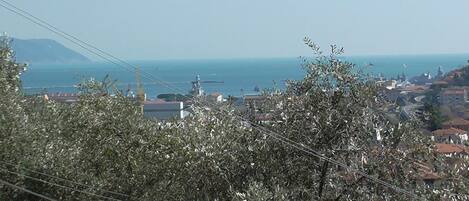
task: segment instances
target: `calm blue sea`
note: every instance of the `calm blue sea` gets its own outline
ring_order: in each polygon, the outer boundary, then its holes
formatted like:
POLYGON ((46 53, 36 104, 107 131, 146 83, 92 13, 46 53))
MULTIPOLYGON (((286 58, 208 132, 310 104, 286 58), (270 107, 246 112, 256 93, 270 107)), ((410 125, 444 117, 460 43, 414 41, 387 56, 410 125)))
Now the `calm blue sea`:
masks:
MULTIPOLYGON (((157 94, 168 93, 175 93, 175 91, 145 78, 145 73, 149 73, 171 84, 171 86, 182 91, 189 91, 191 87, 191 81, 195 79, 195 75, 200 75, 201 79, 207 81, 223 81, 223 84, 202 84, 207 93, 220 92, 226 95, 233 95, 238 96, 244 93, 253 93, 256 86, 260 88, 271 88, 275 85, 280 88, 284 88, 284 81, 290 79, 297 80, 304 76, 300 59, 296 58, 278 58, 262 59, 224 59, 202 60, 168 60, 146 61, 134 61, 130 63, 140 67, 142 72, 142 78, 146 92, 150 98, 155 98, 157 94)), ((97 79, 102 79, 108 74, 117 81, 118 87, 126 90, 129 84, 135 90, 135 73, 109 63, 91 63, 87 64, 62 65, 56 64, 34 64, 30 65, 27 72, 22 75, 23 87, 27 93, 35 93, 43 91, 54 92, 75 92, 73 85, 78 83, 83 79, 93 77, 97 79)), ((419 75, 425 72, 429 72, 434 75, 440 65, 446 72, 459 67, 467 62, 469 55, 459 55, 422 55, 390 56, 362 56, 344 57, 343 59, 355 63, 359 68, 371 63, 375 66, 368 68, 374 74, 381 73, 385 76, 391 77, 403 72, 409 77, 419 75)))

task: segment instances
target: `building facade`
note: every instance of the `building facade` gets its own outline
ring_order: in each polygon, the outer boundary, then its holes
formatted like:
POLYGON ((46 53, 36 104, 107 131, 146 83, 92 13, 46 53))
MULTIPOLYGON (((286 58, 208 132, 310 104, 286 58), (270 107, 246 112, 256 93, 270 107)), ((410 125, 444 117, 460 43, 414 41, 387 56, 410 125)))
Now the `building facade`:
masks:
POLYGON ((467 141, 468 139, 467 131, 455 128, 450 128, 448 129, 442 129, 436 130, 432 132, 432 138, 435 142, 440 143, 457 144, 461 144, 467 141))
POLYGON ((464 105, 467 101, 467 92, 465 88, 449 88, 444 90, 443 90, 440 95, 440 104, 443 105, 453 106, 456 105, 464 105))
POLYGON ((155 118, 161 120, 177 119, 181 119, 185 118, 189 113, 188 112, 184 110, 184 103, 182 102, 174 102, 154 101, 148 101, 144 103, 143 108, 144 116, 148 118, 155 118))

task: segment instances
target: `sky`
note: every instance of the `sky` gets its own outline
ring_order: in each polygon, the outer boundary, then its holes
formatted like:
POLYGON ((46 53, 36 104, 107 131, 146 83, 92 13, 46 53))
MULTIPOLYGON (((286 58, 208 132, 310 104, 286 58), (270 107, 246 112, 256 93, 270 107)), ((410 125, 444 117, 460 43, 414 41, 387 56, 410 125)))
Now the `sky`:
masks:
MULTIPOLYGON (((78 1, 48 0, 35 1, 27 0, 6 0, 59 28, 121 58, 129 60, 227 58, 286 57, 308 56, 310 52, 301 39, 307 36, 327 50, 331 43, 344 47, 346 55, 394 55, 417 54, 448 54, 469 52, 469 1, 465 0, 442 1, 438 0, 260 0, 112 0, 82 0, 78 1)), ((90 54, 56 35, 0 7, 0 32, 7 32, 10 36, 24 39, 35 38, 47 38, 56 40, 94 59, 90 54)))

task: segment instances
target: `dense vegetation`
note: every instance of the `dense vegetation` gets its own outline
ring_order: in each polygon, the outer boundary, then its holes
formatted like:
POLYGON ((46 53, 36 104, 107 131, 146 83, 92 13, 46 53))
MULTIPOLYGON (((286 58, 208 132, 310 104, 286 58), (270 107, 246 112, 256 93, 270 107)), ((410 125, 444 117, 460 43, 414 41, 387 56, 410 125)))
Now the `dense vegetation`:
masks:
POLYGON ((425 93, 425 97, 423 100, 424 103, 423 110, 425 114, 426 115, 422 115, 422 120, 425 124, 429 130, 433 131, 434 130, 441 129, 443 122, 447 120, 447 118, 445 118, 441 112, 440 106, 439 102, 438 97, 442 90, 442 88, 441 87, 437 85, 433 85, 428 92, 425 93))
MULTIPOLYGON (((306 41, 317 57, 311 61, 305 60, 305 79, 298 81, 292 81, 284 92, 274 91, 267 94, 268 98, 256 112, 272 113, 272 121, 261 124, 285 137, 322 153, 327 157, 340 161, 352 168, 347 169, 313 156, 278 140, 255 125, 243 120, 230 105, 218 105, 209 109, 203 100, 195 103, 193 114, 183 121, 161 122, 145 119, 136 103, 116 91, 114 96, 109 96, 109 85, 92 80, 80 85, 81 94, 79 103, 69 105, 46 101, 40 97, 27 97, 22 95, 19 75, 22 66, 16 64, 5 39, 0 50, 0 179, 56 199, 65 200, 106 200, 93 194, 123 200, 410 200, 414 198, 369 180, 352 170, 356 169, 400 187, 422 198, 433 200, 444 198, 463 199, 453 194, 467 194, 469 190, 462 173, 455 174, 432 155, 432 144, 418 132, 414 122, 390 123, 381 109, 381 102, 378 98, 376 85, 354 70, 354 64, 340 61, 336 57, 342 50, 333 46, 331 56, 323 56, 318 47, 309 41, 306 41), (438 187, 431 188, 422 183, 416 163, 434 164, 436 169, 452 179, 438 187), (45 183, 34 178, 73 188, 72 190, 45 183), (76 182, 87 186, 39 174, 44 173, 76 182)), ((36 196, 0 184, 0 200, 38 200, 36 196)))

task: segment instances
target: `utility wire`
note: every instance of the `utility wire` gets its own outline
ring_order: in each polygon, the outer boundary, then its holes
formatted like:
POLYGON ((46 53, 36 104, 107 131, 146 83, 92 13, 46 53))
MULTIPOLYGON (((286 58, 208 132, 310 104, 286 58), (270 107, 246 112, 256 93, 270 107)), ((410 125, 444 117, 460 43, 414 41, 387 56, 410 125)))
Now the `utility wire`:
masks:
POLYGON ((92 196, 115 201, 122 201, 119 199, 117 199, 100 195, 80 190, 66 186, 65 186, 51 182, 46 181, 41 179, 23 174, 5 169, 0 167, 0 170, 5 172, 30 179, 47 184, 69 190, 78 192, 92 196))
MULTIPOLYGON (((131 72, 133 72, 139 68, 135 66, 93 45, 82 40, 77 37, 67 33, 60 29, 22 9, 4 0, 0 0, 2 2, 3 2, 9 6, 7 6, 0 4, 0 6, 8 10, 17 14, 39 26, 40 26, 58 35, 93 54, 103 59, 116 65, 124 68, 128 70, 129 67, 131 72), (106 56, 113 58, 111 59, 107 58, 106 56), (113 59, 117 61, 113 61, 113 59)), ((184 91, 172 86, 158 77, 152 74, 146 72, 140 71, 147 76, 142 76, 150 80, 154 80, 161 85, 178 92, 184 94, 184 91)))
POLYGON ((25 192, 36 196, 46 200, 53 201, 57 201, 57 200, 46 196, 32 191, 25 188, 21 187, 18 186, 5 181, 0 179, 0 183, 1 183, 12 188, 14 188, 25 192))
MULTIPOLYGON (((95 49, 94 46, 89 45, 80 43, 66 35, 60 32, 37 21, 33 18, 28 15, 9 7, 2 4, 0 4, 0 7, 2 7, 30 21, 35 24, 44 28, 60 36, 78 46, 99 57, 100 58, 105 60, 117 66, 119 66, 131 72, 135 72, 133 71, 139 68, 125 62, 124 65, 111 59, 110 59, 101 53, 99 52, 103 50, 98 51, 92 49, 95 49)), ((146 73, 141 76, 149 80, 153 80, 157 83, 172 90, 177 91, 179 92, 177 93, 185 93, 184 91, 174 87, 161 80, 161 79, 151 74, 144 72, 146 73)), ((1 2, 5 2, 7 1, 1 0, 0 0, 1 2)))
MULTIPOLYGON (((365 177, 370 180, 380 184, 396 191, 402 193, 419 200, 424 200, 413 193, 405 190, 373 176, 369 175, 364 172, 360 170, 354 169, 339 161, 326 157, 325 155, 313 150, 312 149, 301 144, 293 141, 269 129, 267 129, 260 125, 246 119, 241 116, 237 115, 239 119, 249 123, 257 130, 266 134, 282 142, 299 150, 314 156, 342 167, 346 169, 357 173, 365 177)), ((63 34, 63 31, 59 31, 52 26, 47 26, 48 23, 39 23, 44 20, 38 22, 33 19, 40 19, 36 17, 28 17, 33 15, 25 11, 18 9, 19 11, 14 10, 15 7, 11 8, 0 3, 0 6, 25 18, 32 22, 57 34, 88 51, 114 64, 125 68, 129 67, 136 69, 134 66, 114 56, 91 45, 80 40, 75 41, 77 38, 68 34, 63 34), (103 53, 108 56, 117 60, 126 65, 123 65, 114 61, 91 49, 92 48, 103 53)), ((181 93, 183 90, 173 87, 152 74, 145 73, 148 77, 152 78, 162 85, 177 92, 181 93)), ((12 6, 12 4, 4 0, 0 0, 0 1, 12 6)), ((182 96, 189 97, 184 95, 182 96)))
POLYGON ((270 130, 256 123, 252 123, 253 127, 254 128, 262 133, 264 133, 292 147, 323 160, 339 166, 349 171, 357 173, 371 181, 375 182, 389 188, 394 190, 397 192, 402 193, 417 200, 426 200, 422 198, 415 194, 399 187, 391 184, 385 181, 374 176, 370 175, 363 171, 355 168, 352 168, 342 162, 333 159, 328 157, 323 154, 308 147, 300 143, 298 143, 290 139, 285 137, 278 133, 270 130))
POLYGON ((0 161, 0 163, 10 166, 18 168, 34 173, 45 176, 49 177, 62 181, 71 183, 77 185, 89 188, 98 190, 103 192, 121 196, 129 197, 128 195, 112 191, 104 190, 93 186, 80 183, 70 180, 62 178, 48 174, 34 170, 28 168, 22 167, 19 165, 14 165, 14 164, 2 161, 0 161))

